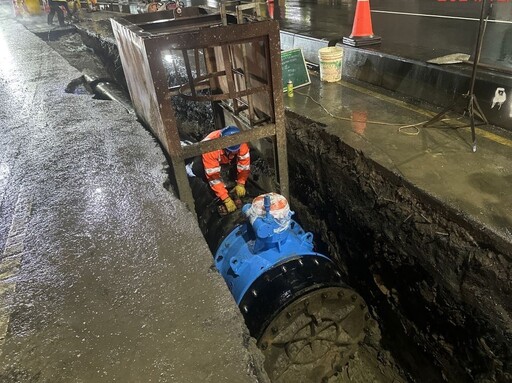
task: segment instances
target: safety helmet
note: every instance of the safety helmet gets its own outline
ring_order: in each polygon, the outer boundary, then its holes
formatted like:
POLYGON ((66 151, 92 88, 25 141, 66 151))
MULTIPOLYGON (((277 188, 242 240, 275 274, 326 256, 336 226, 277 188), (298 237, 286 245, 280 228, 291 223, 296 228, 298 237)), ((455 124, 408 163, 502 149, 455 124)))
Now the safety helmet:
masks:
MULTIPOLYGON (((235 134, 240 133, 240 131, 238 127, 234 126, 228 126, 224 128, 223 128, 221 132, 221 137, 228 136, 235 134)), ((237 152, 240 148, 240 143, 236 145, 230 146, 224 149, 230 152, 237 152)))

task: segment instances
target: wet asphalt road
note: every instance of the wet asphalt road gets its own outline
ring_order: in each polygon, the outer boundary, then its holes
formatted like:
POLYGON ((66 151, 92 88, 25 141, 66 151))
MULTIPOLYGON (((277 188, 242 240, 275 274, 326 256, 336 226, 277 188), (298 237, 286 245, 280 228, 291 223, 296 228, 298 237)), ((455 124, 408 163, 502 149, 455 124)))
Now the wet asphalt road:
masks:
POLYGON ((0 220, 0 382, 255 382, 252 358, 247 349, 247 334, 240 315, 221 277, 211 269, 211 255, 192 215, 175 196, 163 187, 167 178, 165 158, 153 137, 138 124, 135 117, 113 102, 97 100, 86 94, 68 94, 63 91, 70 81, 81 75, 45 43, 26 30, 5 12, 0 14, 0 220))

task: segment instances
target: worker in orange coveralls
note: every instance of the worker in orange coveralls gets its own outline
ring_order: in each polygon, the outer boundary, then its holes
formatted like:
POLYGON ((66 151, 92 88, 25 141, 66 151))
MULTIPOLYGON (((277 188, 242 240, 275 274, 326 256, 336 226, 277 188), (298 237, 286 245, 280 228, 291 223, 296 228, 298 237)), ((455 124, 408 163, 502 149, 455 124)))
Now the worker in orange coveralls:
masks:
MULTIPOLYGON (((236 178, 236 185, 234 189, 237 196, 241 198, 246 195, 246 190, 245 185, 250 173, 250 150, 246 142, 239 145, 235 145, 203 154, 201 161, 194 160, 191 164, 187 165, 187 172, 190 176, 199 175, 201 171, 201 165, 203 169, 205 178, 211 188, 215 194, 224 204, 229 214, 237 209, 234 202, 230 197, 225 185, 221 177, 221 165, 236 164, 237 175, 236 178), (202 164, 197 163, 202 162, 202 164)), ((239 128, 232 126, 228 126, 223 129, 213 131, 206 136, 203 141, 210 140, 239 133, 239 128)))

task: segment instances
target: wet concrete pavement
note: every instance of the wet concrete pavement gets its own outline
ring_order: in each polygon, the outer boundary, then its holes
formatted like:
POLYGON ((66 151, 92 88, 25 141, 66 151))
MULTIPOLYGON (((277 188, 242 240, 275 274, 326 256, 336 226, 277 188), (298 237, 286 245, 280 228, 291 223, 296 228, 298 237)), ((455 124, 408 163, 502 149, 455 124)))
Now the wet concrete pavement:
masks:
POLYGON ((493 127, 476 127, 478 152, 471 152, 471 134, 467 119, 455 114, 448 115, 443 122, 427 127, 420 126, 436 114, 428 107, 409 103, 395 96, 345 81, 336 84, 320 82, 318 76, 312 76, 312 85, 298 89, 293 98, 285 98, 285 104, 290 110, 326 125, 326 130, 331 134, 339 137, 351 146, 361 151, 384 167, 391 170, 449 206, 474 219, 482 226, 490 229, 512 244, 512 197, 508 191, 512 186, 512 168, 509 160, 512 147, 512 135, 507 131, 493 127))
POLYGON ((0 14, 0 122, 0 273, 0 382, 260 382, 257 357, 242 319, 221 277, 211 269, 212 257, 193 216, 164 184, 168 178, 166 160, 154 138, 124 109, 116 103, 94 99, 88 94, 69 94, 64 91, 69 82, 82 75, 43 41, 28 31, 3 8, 0 14))

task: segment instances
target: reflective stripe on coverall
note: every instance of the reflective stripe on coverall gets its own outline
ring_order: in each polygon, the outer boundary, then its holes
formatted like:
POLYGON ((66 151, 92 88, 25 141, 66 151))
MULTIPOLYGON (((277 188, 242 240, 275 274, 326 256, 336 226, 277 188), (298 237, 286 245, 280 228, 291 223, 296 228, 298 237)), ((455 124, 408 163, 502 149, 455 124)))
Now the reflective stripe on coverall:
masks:
MULTIPOLYGON (((250 154, 248 145, 246 143, 242 143, 238 152, 233 154, 231 158, 227 156, 225 150, 221 149, 206 153, 202 155, 203 166, 204 166, 206 178, 211 188, 222 201, 226 199, 229 195, 221 176, 221 165, 228 164, 236 157, 237 165, 237 183, 245 185, 246 182, 250 173, 250 154)), ((221 130, 216 130, 207 135, 203 140, 204 141, 215 139, 221 137, 221 130)))

